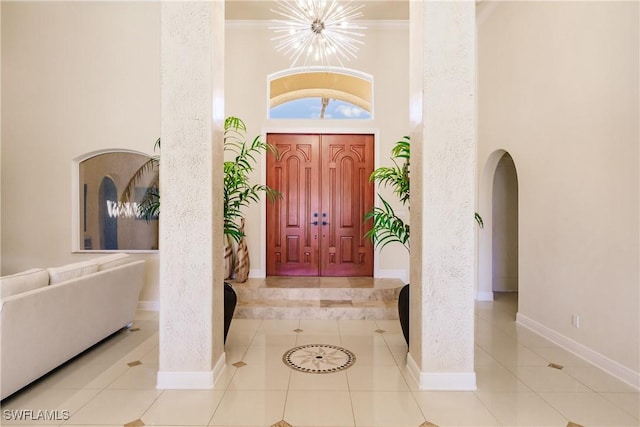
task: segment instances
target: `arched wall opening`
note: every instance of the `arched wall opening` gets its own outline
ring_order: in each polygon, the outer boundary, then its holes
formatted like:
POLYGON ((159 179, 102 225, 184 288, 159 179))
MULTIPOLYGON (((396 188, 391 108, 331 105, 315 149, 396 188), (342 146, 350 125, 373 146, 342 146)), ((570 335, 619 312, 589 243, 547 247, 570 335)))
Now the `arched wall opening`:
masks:
POLYGON ((510 292, 517 291, 518 262, 518 187, 516 167, 512 157, 506 150, 499 149, 490 154, 485 163, 479 182, 478 210, 484 221, 484 228, 479 231, 478 246, 478 285, 476 293, 476 300, 489 301, 494 300, 494 292, 510 292))
POLYGON ((518 292, 518 185, 517 174, 513 160, 508 152, 503 154, 498 163, 494 175, 492 201, 492 278, 492 292, 518 292))

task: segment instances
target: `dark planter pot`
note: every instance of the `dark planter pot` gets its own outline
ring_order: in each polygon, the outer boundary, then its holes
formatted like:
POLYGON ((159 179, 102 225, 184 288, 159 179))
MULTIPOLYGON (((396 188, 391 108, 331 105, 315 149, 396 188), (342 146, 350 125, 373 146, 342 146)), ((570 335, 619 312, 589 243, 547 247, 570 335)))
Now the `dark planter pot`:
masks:
POLYGON ((401 290, 399 294, 398 301, 398 309, 399 319, 405 340, 408 346, 409 344, 409 284, 406 284, 401 290))
POLYGON ((233 316, 235 308, 237 304, 237 295, 235 291, 232 286, 228 283, 224 281, 224 342, 226 343, 227 336, 233 316))

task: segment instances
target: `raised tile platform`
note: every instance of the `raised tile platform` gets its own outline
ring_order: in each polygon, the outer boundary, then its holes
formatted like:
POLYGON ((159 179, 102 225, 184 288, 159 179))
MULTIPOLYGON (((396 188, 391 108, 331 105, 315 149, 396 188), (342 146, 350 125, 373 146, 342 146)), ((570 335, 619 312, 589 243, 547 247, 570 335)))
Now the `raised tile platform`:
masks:
POLYGON ((238 303, 233 318, 256 319, 371 319, 375 320, 398 319, 397 298, 403 282, 397 279, 311 277, 269 277, 262 279, 250 279, 244 283, 236 283, 230 281, 238 296, 238 303))

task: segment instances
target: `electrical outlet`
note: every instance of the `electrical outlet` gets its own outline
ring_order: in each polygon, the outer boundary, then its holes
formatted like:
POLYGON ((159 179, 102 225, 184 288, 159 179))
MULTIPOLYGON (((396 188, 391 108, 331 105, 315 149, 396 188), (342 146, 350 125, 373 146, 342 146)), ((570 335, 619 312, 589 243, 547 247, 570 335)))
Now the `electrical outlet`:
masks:
POLYGON ((573 314, 575 315, 572 315, 572 326, 576 328, 580 328, 580 317, 581 316, 573 314))

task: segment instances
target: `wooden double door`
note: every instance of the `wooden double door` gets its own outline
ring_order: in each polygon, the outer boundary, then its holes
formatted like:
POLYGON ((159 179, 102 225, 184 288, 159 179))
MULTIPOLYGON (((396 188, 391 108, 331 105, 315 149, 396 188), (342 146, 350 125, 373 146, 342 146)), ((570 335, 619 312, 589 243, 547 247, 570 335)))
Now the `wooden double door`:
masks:
POLYGON ((369 180, 374 164, 374 135, 334 134, 274 134, 267 134, 267 142, 277 148, 279 156, 267 156, 267 185, 281 192, 283 198, 267 204, 267 275, 302 276, 373 276, 373 247, 369 239, 364 237, 366 231, 363 216, 373 207, 374 187, 369 180))

